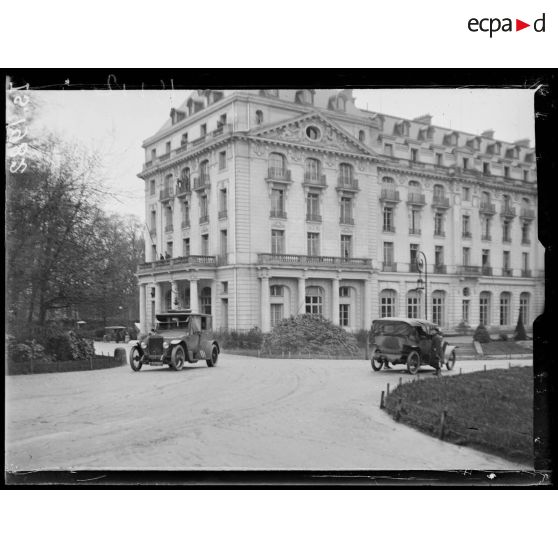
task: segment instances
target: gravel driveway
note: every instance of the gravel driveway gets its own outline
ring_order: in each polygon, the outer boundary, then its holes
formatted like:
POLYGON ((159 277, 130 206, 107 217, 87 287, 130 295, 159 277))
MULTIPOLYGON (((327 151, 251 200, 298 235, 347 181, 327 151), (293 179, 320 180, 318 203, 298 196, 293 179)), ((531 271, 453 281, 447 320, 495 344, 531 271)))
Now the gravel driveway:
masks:
MULTIPOLYGON (((332 470, 355 469, 484 469, 522 469, 526 467, 481 452, 437 440, 396 422, 379 408, 380 392, 389 381, 394 387, 400 377, 409 378, 402 369, 373 372, 368 361, 296 360, 262 359, 222 354, 217 367, 210 369, 204 364, 189 365, 179 373, 166 368, 145 367, 135 374, 126 366, 106 370, 6 377, 6 470, 153 469, 177 470, 200 469, 319 469, 332 470)), ((482 369, 484 362, 469 361, 456 364, 465 372, 482 369)), ((486 361, 488 368, 507 366, 508 361, 486 361)), ((531 364, 525 359, 511 364, 531 364)))

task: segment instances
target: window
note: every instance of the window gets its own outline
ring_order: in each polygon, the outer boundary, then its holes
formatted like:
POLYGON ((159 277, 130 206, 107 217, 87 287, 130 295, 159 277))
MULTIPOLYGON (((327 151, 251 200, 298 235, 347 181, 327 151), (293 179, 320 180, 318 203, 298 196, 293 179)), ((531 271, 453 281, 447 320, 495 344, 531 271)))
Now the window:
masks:
POLYGON ((201 252, 203 256, 205 256, 209 255, 209 234, 203 234, 201 237, 201 252))
POLYGON ((385 207, 383 213, 383 232, 395 232, 395 229, 393 219, 393 207, 385 207))
POLYGON ((360 130, 358 136, 360 142, 363 143, 365 142, 365 132, 362 130, 360 130))
POLYGON ((342 197, 340 204, 340 222, 343 224, 353 224, 352 207, 353 203, 351 197, 342 197))
POLYGON ((209 181, 209 160, 205 160, 200 163, 200 180, 202 184, 207 184, 205 183, 209 181))
POLYGON ((200 197, 200 217, 203 218, 207 218, 208 216, 208 196, 205 194, 200 197))
POLYGON ((490 163, 486 162, 483 162, 483 174, 486 175, 490 175, 490 163))
POLYGON ((277 188, 273 188, 271 192, 271 217, 284 217, 284 193, 283 189, 277 188))
POLYGON ((305 168, 305 179, 315 182, 319 181, 320 171, 320 163, 317 159, 306 159, 305 168))
POLYGON ((154 161, 157 157, 156 153, 156 149, 152 149, 151 152, 151 160, 154 161))
POLYGON ((483 240, 490 240, 490 229, 491 221, 490 217, 484 216, 481 217, 482 241, 483 240))
POLYGON ((412 163, 413 162, 417 162, 418 160, 418 149, 414 148, 411 148, 410 153, 412 163))
POLYGON ((509 325, 510 315, 510 303, 511 295, 507 292, 503 292, 500 297, 500 325, 503 326, 509 325))
POLYGON ((190 189, 190 168, 188 167, 184 167, 181 172, 181 176, 182 186, 188 190, 190 189))
POLYGON ((183 133, 181 137, 181 146, 186 145, 188 142, 188 133, 183 133))
POLYGON ((308 256, 319 256, 319 233, 313 232, 307 232, 307 252, 308 256))
POLYGON ((165 145, 165 150, 166 154, 169 154, 171 151, 171 143, 169 140, 165 145))
POLYGON ((227 256, 227 230, 223 228, 220 232, 220 256, 224 258, 225 257, 227 256))
POLYGON ((170 205, 166 205, 168 206, 165 206, 165 232, 169 232, 173 230, 173 214, 172 209, 170 205))
POLYGON ((529 253, 525 252, 523 252, 522 255, 522 269, 524 272, 528 272, 529 270, 529 253))
POLYGON ((345 111, 346 105, 346 101, 344 97, 342 96, 338 96, 337 99, 337 110, 344 111, 345 111))
POLYGON ((503 265, 504 271, 510 271, 510 251, 504 251, 503 254, 503 265))
POLYGON ((407 297, 407 317, 411 319, 418 319, 420 316, 420 295, 418 291, 414 290, 408 292, 407 297))
POLYGON ((470 224, 470 216, 466 215, 462 215, 462 236, 466 238, 471 237, 470 224))
POLYGON ((441 326, 444 321, 444 310, 445 293, 442 291, 434 291, 432 295, 432 321, 437 324, 441 326))
POLYGON ((190 226, 190 214, 189 203, 186 199, 182 204, 182 227, 185 228, 190 226))
POLYGON ((151 214, 150 225, 151 231, 155 232, 156 230, 156 211, 152 209, 151 214))
POLYGON ((271 238, 272 244, 271 248, 272 254, 284 254, 284 230, 279 230, 273 229, 271 232, 271 238))
POLYGON ((295 103, 302 104, 311 104, 312 102, 312 93, 308 90, 300 90, 295 93, 295 103))
POLYGON ((529 323, 530 298, 530 294, 526 292, 520 294, 519 316, 520 315, 524 325, 529 323))
POLYGON ((211 293, 211 287, 204 287, 201 291, 200 304, 201 302, 201 312, 205 314, 212 314, 211 293))
POLYGON ((464 299, 462 301, 462 321, 466 324, 470 323, 469 322, 469 318, 470 312, 469 313, 470 307, 470 300, 464 299))
POLYGON ((200 129, 200 137, 205 137, 207 133, 207 124, 201 124, 200 129))
POLYGON ((306 135, 309 139, 314 140, 318 140, 320 137, 320 131, 317 127, 313 126, 308 126, 306 129, 306 135))
POLYGON ((186 257, 190 256, 190 238, 184 238, 183 241, 183 256, 186 257))
POLYGON ((412 271, 416 271, 418 270, 417 263, 417 258, 419 250, 419 245, 417 244, 410 244, 410 270, 412 271))
POLYGON ((322 292, 319 287, 308 287, 306 290, 305 302, 306 310, 306 314, 317 314, 321 315, 323 311, 322 292))
POLYGON ((487 249, 483 249, 482 252, 482 259, 481 261, 483 270, 488 267, 490 266, 490 251, 487 249))
POLYGON ((221 282, 222 294, 228 294, 228 281, 223 281, 221 282))
POLYGON ((353 169, 351 165, 346 163, 341 163, 339 166, 339 175, 340 183, 344 185, 352 185, 353 181, 353 169))
POLYGON ((384 318, 389 317, 393 317, 397 314, 395 312, 396 296, 396 292, 390 289, 386 289, 381 291, 380 296, 380 317, 384 318))
POLYGON ((462 250, 462 262, 464 266, 469 266, 470 264, 470 248, 468 247, 463 247, 462 250))
POLYGON ((395 183, 394 179, 393 178, 388 176, 384 176, 382 179, 382 183, 391 185, 395 183))
POLYGON ((421 231, 420 226, 420 218, 421 214, 420 210, 416 209, 412 209, 410 215, 410 233, 413 234, 420 234, 421 231))
POLYGON ((155 180, 150 180, 149 187, 149 191, 151 196, 155 195, 155 180))
POLYGON ((319 194, 315 193, 308 193, 307 198, 307 220, 321 221, 320 212, 320 198, 319 194))
POLYGON ((505 178, 509 178, 510 174, 510 167, 508 166, 504 166, 504 176, 505 178))
POLYGON ((444 193, 445 193, 443 185, 437 184, 435 186, 434 184, 433 194, 433 198, 436 200, 440 200, 444 198, 444 193))
POLYGON ((259 125, 263 124, 264 118, 263 113, 261 110, 257 110, 255 114, 256 120, 256 124, 259 125))
POLYGON ((462 162, 462 166, 464 170, 467 170, 468 168, 469 162, 469 158, 463 157, 462 162))
POLYGON ((439 212, 436 212, 434 218, 434 235, 440 236, 444 236, 444 218, 443 213, 439 212))
POLYGON ((219 170, 223 170, 226 169, 227 164, 226 155, 226 151, 223 151, 219 152, 219 170))
POLYGON ((170 241, 166 243, 166 251, 165 258, 168 259, 172 258, 173 256, 173 243, 174 242, 170 241))
POLYGON ((394 256, 393 243, 391 242, 384 242, 383 248, 383 252, 384 264, 391 265, 394 263, 394 256))
POLYGON ((352 256, 352 236, 350 235, 341 235, 341 257, 344 258, 351 258, 352 256))
POLYGON ((151 247, 151 260, 153 261, 157 260, 157 248, 155 244, 154 243, 151 247))
POLYGON ((444 265, 444 250, 443 246, 435 246, 435 267, 439 267, 444 265))
POLYGON ((529 170, 523 170, 523 181, 529 182, 529 170))
POLYGON ((384 144, 384 154, 389 156, 392 157, 393 155, 393 145, 391 144, 388 143, 384 144))
POLYGON ((219 128, 225 126, 227 122, 227 115, 228 114, 224 113, 220 115, 217 125, 219 128))
POLYGON ((278 297, 282 297, 283 295, 283 286, 279 285, 271 285, 270 288, 270 296, 278 297))
POLYGON ((510 234, 510 221, 506 220, 504 220, 503 225, 503 232, 502 234, 504 243, 505 242, 509 242, 511 241, 510 234))
POLYGON ((273 327, 283 320, 284 316, 284 305, 281 303, 272 303, 270 306, 270 323, 271 327, 273 327))
POLYGON ((339 297, 344 298, 346 298, 350 296, 350 291, 349 287, 345 286, 341 286, 340 288, 339 286, 339 297))
POLYGON ((339 322, 340 326, 344 327, 348 327, 349 325, 349 311, 350 305, 348 304, 339 304, 339 322))
POLYGON ((222 213, 227 211, 227 189, 222 187, 219 191, 219 212, 222 213))
POLYGON ((443 165, 443 154, 439 153, 437 153, 436 156, 436 165, 441 166, 443 165))
POLYGON ((489 325, 490 313, 490 293, 486 292, 481 292, 479 298, 479 320, 480 324, 485 325, 489 325))
POLYGON ((285 157, 278 153, 271 153, 269 158, 268 169, 270 178, 275 178, 273 177, 281 178, 285 176, 285 157))
POLYGON ((462 190, 463 196, 463 200, 466 201, 470 201, 471 197, 470 196, 470 187, 463 187, 462 190))
POLYGON ((165 177, 164 188, 165 186, 166 193, 169 193, 169 190, 172 186, 173 175, 171 174, 167 174, 165 177))
POLYGON ((521 226, 522 236, 522 243, 525 244, 529 244, 530 242, 530 237, 529 230, 530 232, 530 227, 528 222, 524 222, 521 226))

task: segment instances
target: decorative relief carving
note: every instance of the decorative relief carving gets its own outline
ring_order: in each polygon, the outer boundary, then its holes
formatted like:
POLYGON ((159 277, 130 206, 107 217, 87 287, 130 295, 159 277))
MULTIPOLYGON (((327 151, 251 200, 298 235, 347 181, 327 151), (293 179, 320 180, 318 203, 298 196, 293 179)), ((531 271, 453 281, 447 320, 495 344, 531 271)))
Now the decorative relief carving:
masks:
POLYGON ((265 149, 262 143, 255 143, 253 147, 253 150, 256 155, 259 156, 263 155, 265 151, 265 149))
POLYGON ((204 224, 200 226, 200 234, 207 234, 209 232, 209 228, 207 224, 204 224))
POLYGON ((285 229, 285 223, 282 221, 272 221, 271 226, 276 229, 285 229))
POLYGON ((310 232, 320 232, 321 228, 321 226, 316 224, 307 224, 307 231, 310 232))

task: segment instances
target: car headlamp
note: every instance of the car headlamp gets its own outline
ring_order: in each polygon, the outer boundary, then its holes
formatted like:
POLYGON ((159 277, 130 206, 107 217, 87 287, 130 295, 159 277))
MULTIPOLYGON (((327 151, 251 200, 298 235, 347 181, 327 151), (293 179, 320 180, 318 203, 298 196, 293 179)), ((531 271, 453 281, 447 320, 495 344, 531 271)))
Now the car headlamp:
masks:
POLYGON ((166 349, 169 347, 169 342, 165 341, 163 343, 163 348, 166 349))
POLYGON ((147 349, 147 343, 143 341, 141 343, 141 348, 143 349, 147 349))

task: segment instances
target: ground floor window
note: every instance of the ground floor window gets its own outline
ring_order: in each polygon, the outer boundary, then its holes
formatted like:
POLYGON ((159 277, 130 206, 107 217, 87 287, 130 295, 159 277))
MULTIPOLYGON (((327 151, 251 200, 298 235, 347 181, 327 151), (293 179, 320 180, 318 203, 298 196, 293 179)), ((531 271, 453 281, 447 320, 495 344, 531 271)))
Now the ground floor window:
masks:
POLYGON ((306 313, 311 314, 323 314, 323 299, 320 288, 311 287, 306 290, 305 304, 306 306, 306 313))
POLYGON ((350 305, 348 304, 340 304, 339 307, 339 322, 341 326, 345 326, 345 327, 349 326, 349 309, 350 305))
POLYGON ((380 297, 380 317, 384 318, 389 317, 395 317, 395 308, 396 292, 390 289, 386 289, 381 292, 380 297))
POLYGON ((500 325, 502 326, 509 325, 510 317, 510 299, 511 297, 509 293, 502 293, 500 297, 500 325))
POLYGON ((271 308, 270 319, 271 327, 273 327, 279 323, 284 317, 284 305, 282 304, 272 303, 271 308))
POLYGON ((416 291, 410 291, 407 296, 407 317, 411 319, 418 319, 420 316, 420 294, 416 291))
POLYGON ((201 292, 201 312, 207 314, 212 314, 211 301, 211 287, 204 287, 201 292))
POLYGON ((469 323, 470 309, 470 300, 466 299, 462 301, 462 320, 465 324, 469 323))
POLYGON ((483 325, 489 325, 490 301, 490 293, 481 293, 479 299, 479 323, 483 325))
POLYGON ((524 325, 529 323, 529 297, 530 297, 529 293, 521 293, 520 298, 520 303, 519 312, 524 325))
POLYGON ((441 326, 443 324, 444 308, 444 293, 440 291, 435 291, 432 296, 432 321, 437 324, 441 326))
POLYGON ((170 290, 166 292, 165 297, 165 307, 166 311, 171 310, 172 308, 172 294, 171 290, 170 290))

